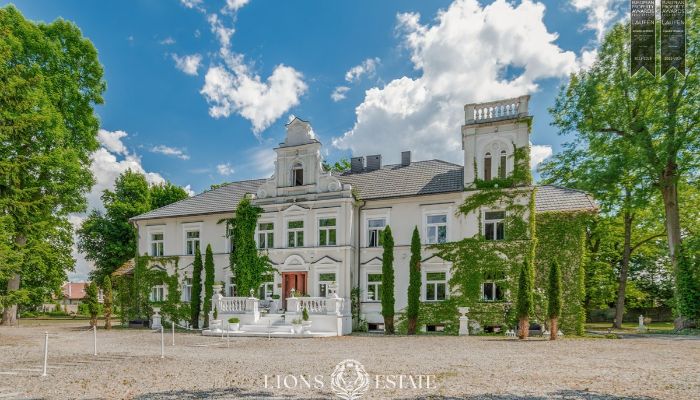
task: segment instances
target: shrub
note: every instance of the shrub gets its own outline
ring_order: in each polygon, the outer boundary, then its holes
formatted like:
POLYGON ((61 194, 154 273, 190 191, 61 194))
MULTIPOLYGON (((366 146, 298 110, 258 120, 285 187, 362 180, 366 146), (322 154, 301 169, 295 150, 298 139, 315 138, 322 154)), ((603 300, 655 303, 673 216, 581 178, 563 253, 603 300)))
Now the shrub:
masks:
POLYGON ((306 307, 304 307, 302 311, 302 317, 303 321, 308 321, 309 319, 309 315, 306 307))
POLYGON ((228 322, 232 324, 239 323, 240 323, 240 319, 236 317, 232 317, 228 319, 228 322))

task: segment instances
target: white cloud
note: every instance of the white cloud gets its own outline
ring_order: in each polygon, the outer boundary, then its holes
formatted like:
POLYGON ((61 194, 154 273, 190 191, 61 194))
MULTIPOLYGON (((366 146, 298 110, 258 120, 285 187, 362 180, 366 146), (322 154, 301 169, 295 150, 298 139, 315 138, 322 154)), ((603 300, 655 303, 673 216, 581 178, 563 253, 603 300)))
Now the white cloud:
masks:
POLYGON ((613 21, 620 13, 622 5, 629 2, 621 0, 569 0, 577 11, 584 11, 587 15, 587 21, 585 27, 596 32, 597 41, 600 42, 613 21))
POLYGON ((223 176, 227 176, 232 175, 235 171, 231 165, 230 163, 224 163, 217 165, 217 170, 219 174, 223 176))
POLYGON ((190 9, 199 7, 202 3, 202 0, 180 0, 181 4, 187 8, 191 8, 190 9))
POLYGON ((231 27, 231 28, 225 26, 222 21, 217 14, 210 14, 207 18, 211 28, 212 33, 216 35, 217 39, 222 47, 227 48, 230 44, 230 40, 235 31, 235 29, 231 27))
POLYGON ((166 37, 166 38, 160 41, 159 43, 162 45, 172 45, 176 43, 176 41, 171 37, 166 37))
POLYGON ((167 146, 165 145, 158 145, 151 148, 151 152, 158 153, 179 158, 183 160, 187 160, 191 157, 185 153, 185 150, 167 146))
POLYGON ((535 170, 539 164, 552 155, 552 147, 549 145, 532 145, 530 150, 531 154, 530 160, 531 158, 531 169, 535 170))
POLYGON ((350 88, 346 86, 337 86, 331 94, 331 99, 335 102, 341 101, 342 100, 346 98, 346 94, 349 90, 350 88))
POLYGON ((176 64, 176 68, 189 75, 198 75, 198 70, 202 60, 202 55, 198 54, 187 55, 183 57, 173 54, 172 56, 176 64))
POLYGON ((226 4, 224 8, 225 11, 231 12, 235 12, 244 6, 249 3, 249 0, 226 0, 226 4))
POLYGON ((376 68, 380 62, 380 58, 368 58, 358 65, 353 67, 346 72, 345 79, 348 82, 354 82, 359 80, 363 75, 372 76, 375 74, 376 68))
POLYGON ((439 158, 463 163, 459 127, 464 123, 463 104, 514 97, 537 91, 539 79, 565 76, 577 69, 576 54, 562 50, 555 42, 557 35, 548 31, 543 21, 545 5, 528 0, 524 0, 516 6, 504 0, 498 0, 483 7, 475 0, 455 0, 448 9, 439 12, 433 22, 423 25, 417 13, 399 14, 397 28, 410 55, 414 68, 420 73, 416 78, 404 77, 395 79, 382 87, 374 87, 366 91, 364 101, 356 107, 356 121, 353 127, 342 136, 334 139, 333 145, 341 149, 349 149, 356 154, 382 153, 387 162, 398 162, 400 150, 413 150, 417 159, 439 158), (513 76, 505 77, 506 67, 519 71, 513 76))
POLYGON ((187 184, 183 189, 187 192, 188 196, 192 197, 193 196, 197 193, 194 192, 194 190, 192 190, 191 185, 187 184))
POLYGON ((102 147, 106 148, 109 151, 118 154, 125 155, 129 152, 124 144, 123 145, 122 139, 128 135, 126 132, 120 130, 114 131, 108 131, 103 129, 99 129, 98 134, 98 140, 102 147))

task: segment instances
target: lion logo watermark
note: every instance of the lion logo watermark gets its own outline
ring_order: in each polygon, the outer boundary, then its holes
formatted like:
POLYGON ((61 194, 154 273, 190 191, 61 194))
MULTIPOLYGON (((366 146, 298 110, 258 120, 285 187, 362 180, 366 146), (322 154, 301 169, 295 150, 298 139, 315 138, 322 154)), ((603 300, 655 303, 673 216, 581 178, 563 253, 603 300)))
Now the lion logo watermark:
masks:
POLYGON ((370 379, 362 364, 355 360, 350 359, 346 359, 337 364, 331 376, 331 387, 338 397, 345 400, 355 400, 360 398, 368 389, 370 385, 370 379))

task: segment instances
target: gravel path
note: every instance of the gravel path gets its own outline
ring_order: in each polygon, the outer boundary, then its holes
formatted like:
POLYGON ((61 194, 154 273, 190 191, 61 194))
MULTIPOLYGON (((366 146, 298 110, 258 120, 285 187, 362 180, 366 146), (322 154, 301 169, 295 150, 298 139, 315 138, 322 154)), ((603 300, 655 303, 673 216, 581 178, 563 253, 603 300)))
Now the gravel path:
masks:
POLYGON ((524 342, 493 337, 451 337, 429 336, 402 337, 362 336, 316 339, 285 339, 235 338, 227 344, 225 340, 185 333, 176 333, 176 346, 170 346, 170 334, 166 332, 165 359, 160 359, 160 334, 144 330, 98 330, 98 355, 94 357, 92 336, 85 321, 57 322, 37 322, 17 328, 0 327, 0 398, 138 398, 142 399, 245 398, 336 398, 330 386, 330 376, 338 362, 352 358, 362 363, 370 378, 370 387, 360 399, 381 398, 537 399, 546 398, 591 399, 700 399, 700 340, 671 338, 605 339, 568 339, 552 342, 536 339, 524 342), (389 388, 386 379, 375 375, 410 375, 417 381, 419 375, 431 375, 431 388, 414 389, 408 382, 403 389, 389 388), (41 377, 44 330, 50 331, 48 377, 41 377), (277 387, 277 376, 295 375, 286 382, 294 388, 277 387), (321 389, 313 387, 316 374, 324 385, 321 389), (309 379, 312 389, 306 387, 300 375, 309 379))

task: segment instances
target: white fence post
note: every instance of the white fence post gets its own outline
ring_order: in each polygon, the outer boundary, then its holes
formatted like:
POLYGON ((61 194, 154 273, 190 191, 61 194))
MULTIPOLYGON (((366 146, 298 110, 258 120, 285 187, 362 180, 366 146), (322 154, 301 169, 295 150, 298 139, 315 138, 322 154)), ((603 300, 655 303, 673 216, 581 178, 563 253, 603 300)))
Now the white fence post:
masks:
POLYGON ((44 358, 43 371, 42 376, 47 376, 47 369, 48 349, 48 331, 45 331, 44 351, 44 358))
POLYGON ((164 329, 162 325, 161 325, 160 329, 161 337, 161 358, 164 358, 164 329))
POLYGON ((173 322, 171 322, 172 336, 172 346, 175 346, 175 323, 173 322))
POLYGON ((94 356, 97 356, 97 349, 96 332, 96 325, 93 325, 93 329, 94 345, 94 356))

